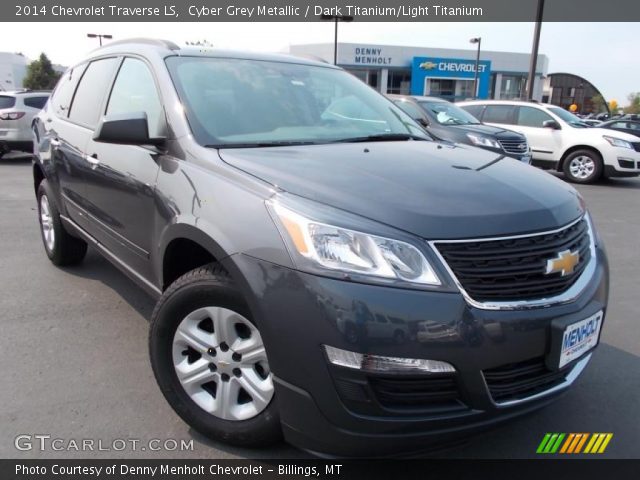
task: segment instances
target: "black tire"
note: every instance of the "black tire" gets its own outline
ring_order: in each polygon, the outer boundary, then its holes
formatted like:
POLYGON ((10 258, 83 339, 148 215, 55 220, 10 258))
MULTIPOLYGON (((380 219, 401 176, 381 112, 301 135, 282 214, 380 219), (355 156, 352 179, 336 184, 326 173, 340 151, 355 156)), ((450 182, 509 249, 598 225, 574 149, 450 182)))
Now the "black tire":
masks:
POLYGON ((173 364, 172 355, 173 338, 180 322, 190 313, 202 307, 218 306, 237 312, 253 323, 246 303, 226 271, 217 264, 210 264, 190 271, 175 281, 163 294, 157 304, 152 315, 149 342, 150 359, 155 377, 164 396, 176 413, 190 426, 202 434, 212 439, 243 447, 261 447, 270 445, 282 439, 279 413, 274 394, 267 407, 255 416, 245 420, 228 420, 217 417, 200 408, 187 394, 180 383, 173 364))
POLYGON ((60 266, 66 266, 78 264, 84 259, 87 249, 87 243, 83 240, 69 234, 65 229, 61 221, 59 211, 50 187, 47 180, 43 180, 38 187, 37 196, 39 220, 41 235, 45 252, 53 264, 60 266), (49 208, 50 222, 49 228, 53 230, 54 235, 52 245, 48 244, 45 235, 45 228, 43 222, 42 200, 45 196, 49 208))
POLYGON ((603 171, 603 162, 600 154, 593 150, 587 149, 581 149, 570 153, 565 159, 563 163, 563 170, 564 174, 569 181, 573 183, 584 184, 594 183, 601 178, 603 171))

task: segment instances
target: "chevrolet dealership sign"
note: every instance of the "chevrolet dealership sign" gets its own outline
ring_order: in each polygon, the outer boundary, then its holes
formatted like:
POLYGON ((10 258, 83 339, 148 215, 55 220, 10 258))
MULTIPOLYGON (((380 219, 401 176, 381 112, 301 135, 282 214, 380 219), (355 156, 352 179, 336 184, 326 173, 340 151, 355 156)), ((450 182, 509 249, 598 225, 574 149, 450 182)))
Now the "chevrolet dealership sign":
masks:
MULTIPOLYGON (((468 72, 475 73, 475 62, 471 63, 467 61, 444 61, 436 63, 431 61, 426 61, 419 65, 419 69, 430 70, 434 70, 450 72, 468 72)), ((478 67, 478 72, 483 74, 488 67, 488 62, 481 62, 478 67)))
MULTIPOLYGON (((476 64, 475 60, 451 58, 425 57, 414 57, 412 62, 411 95, 422 95, 427 94, 426 90, 427 80, 433 78, 456 80, 473 80, 476 74, 476 64)), ((478 98, 488 98, 489 94, 491 67, 491 61, 481 60, 478 65, 478 98)))

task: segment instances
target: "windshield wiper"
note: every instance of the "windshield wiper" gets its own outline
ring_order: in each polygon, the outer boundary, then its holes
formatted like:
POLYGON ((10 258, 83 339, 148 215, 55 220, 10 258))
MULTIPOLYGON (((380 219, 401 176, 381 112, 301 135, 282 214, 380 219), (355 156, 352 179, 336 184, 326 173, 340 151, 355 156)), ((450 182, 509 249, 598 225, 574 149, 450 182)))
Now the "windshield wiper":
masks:
POLYGON ((330 143, 356 143, 365 142, 388 141, 406 141, 410 140, 429 141, 429 139, 421 136, 411 134, 399 133, 386 133, 382 134, 376 134, 360 137, 355 137, 336 140, 330 143))
POLYGON ((218 149, 231 148, 251 148, 272 147, 289 146, 306 145, 310 145, 317 144, 317 142, 311 141, 261 141, 259 142, 231 143, 221 144, 213 144, 205 145, 206 148, 214 148, 218 149))

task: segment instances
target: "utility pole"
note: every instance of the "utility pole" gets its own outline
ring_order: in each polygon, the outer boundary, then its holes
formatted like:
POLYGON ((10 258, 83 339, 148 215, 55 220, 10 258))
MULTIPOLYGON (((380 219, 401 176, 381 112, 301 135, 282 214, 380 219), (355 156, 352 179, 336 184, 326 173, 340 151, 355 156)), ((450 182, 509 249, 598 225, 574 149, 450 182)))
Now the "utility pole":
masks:
POLYGON ((535 76, 537 65, 537 61, 541 28, 544 6, 544 0, 538 0, 536 16, 536 23, 535 25, 533 42, 529 73, 527 85, 527 100, 532 100, 533 98, 535 76))

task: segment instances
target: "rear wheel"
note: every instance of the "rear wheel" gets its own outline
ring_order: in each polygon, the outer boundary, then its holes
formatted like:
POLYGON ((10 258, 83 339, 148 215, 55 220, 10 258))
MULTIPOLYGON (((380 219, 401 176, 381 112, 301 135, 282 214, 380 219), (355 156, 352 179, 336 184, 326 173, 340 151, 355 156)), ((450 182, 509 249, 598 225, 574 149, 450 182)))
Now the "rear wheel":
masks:
POLYGON ((154 373, 165 398, 182 419, 196 430, 212 438, 237 445, 252 447, 268 445, 281 438, 279 415, 274 397, 274 386, 265 348, 259 330, 253 322, 245 302, 228 275, 220 266, 213 264, 192 271, 181 277, 168 288, 159 301, 153 313, 149 339, 150 355, 154 373))
POLYGON ((43 180, 38 187, 37 195, 40 229, 45 251, 52 263, 61 266, 77 264, 81 262, 86 254, 87 246, 86 242, 78 238, 71 236, 64 228, 61 221, 58 209, 47 180, 43 180))
POLYGON ((583 184, 592 183, 596 181, 601 177, 603 169, 602 159, 598 153, 591 150, 584 149, 575 151, 568 155, 563 164, 563 170, 565 175, 571 182, 583 184))

